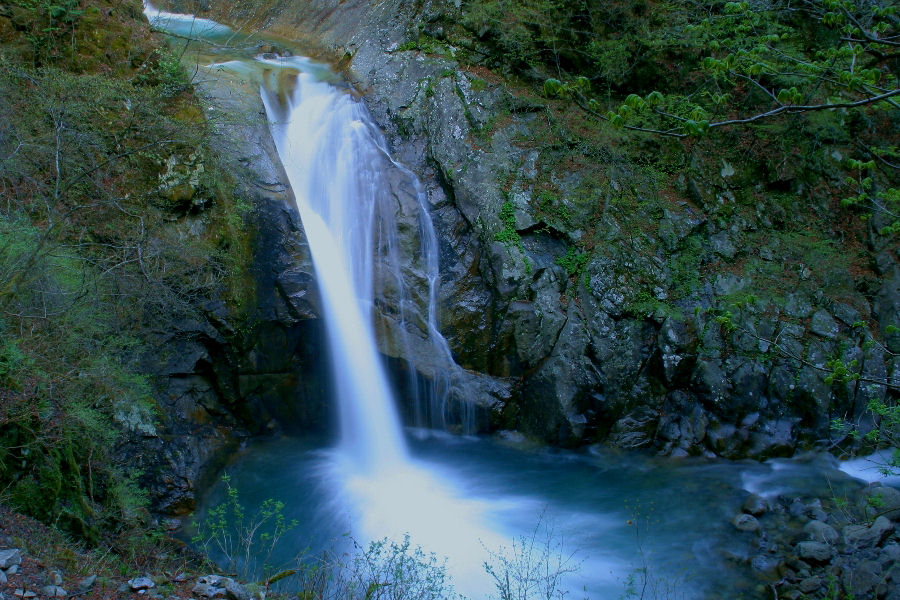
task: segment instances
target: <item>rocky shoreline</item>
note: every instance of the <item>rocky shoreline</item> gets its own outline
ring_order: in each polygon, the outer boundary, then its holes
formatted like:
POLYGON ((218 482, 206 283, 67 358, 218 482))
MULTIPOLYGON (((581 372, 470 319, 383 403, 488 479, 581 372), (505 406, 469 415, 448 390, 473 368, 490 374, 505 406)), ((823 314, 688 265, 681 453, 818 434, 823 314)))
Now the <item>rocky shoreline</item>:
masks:
POLYGON ((732 521, 734 528, 741 532, 746 545, 747 554, 734 553, 730 558, 760 581, 760 597, 792 600, 849 597, 860 599, 898 600, 900 594, 900 490, 876 483, 864 486, 847 496, 825 498, 777 495, 768 499, 752 493, 732 521))

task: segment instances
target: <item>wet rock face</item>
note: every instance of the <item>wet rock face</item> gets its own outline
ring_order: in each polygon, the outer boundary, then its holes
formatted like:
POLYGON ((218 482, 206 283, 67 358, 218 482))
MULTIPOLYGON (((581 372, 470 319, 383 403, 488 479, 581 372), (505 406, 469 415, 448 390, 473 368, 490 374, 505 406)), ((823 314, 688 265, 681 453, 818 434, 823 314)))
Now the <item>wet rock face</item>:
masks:
MULTIPOLYGON (((888 326, 897 322, 900 273, 896 248, 877 241, 873 250, 881 279, 867 297, 849 285, 826 291, 792 286, 762 298, 752 274, 731 268, 739 261, 757 261, 763 268, 785 262, 785 250, 776 239, 752 247, 746 242, 767 226, 767 214, 752 222, 738 215, 726 221, 714 217, 715 206, 735 206, 741 194, 752 194, 739 165, 709 170, 695 165, 671 176, 678 196, 636 234, 609 208, 622 196, 629 174, 611 167, 604 183, 586 182, 584 169, 563 162, 549 173, 541 170, 541 152, 521 142, 536 136, 542 109, 456 63, 451 46, 439 55, 404 49, 417 39, 420 23, 439 28, 442 16, 457 14, 454 1, 430 0, 422 3, 322 0, 300 3, 282 0, 273 5, 268 23, 308 35, 342 63, 388 137, 394 156, 420 176, 441 244, 440 325, 459 365, 485 376, 465 392, 494 404, 494 426, 517 428, 554 443, 574 444, 597 440, 676 455, 714 454, 731 458, 784 456, 820 440, 834 440, 830 418, 837 416, 859 424, 869 401, 888 397, 887 386, 828 382, 827 361, 855 362, 865 378, 885 380, 900 369, 887 351, 896 352, 897 335, 888 326), (593 229, 592 252, 580 263, 566 253, 580 247, 587 224, 593 229), (499 382, 514 389, 500 400, 489 390, 499 382), (886 349, 866 343, 873 337, 884 340, 886 349), (699 265, 719 265, 700 276, 699 265), (587 188, 594 204, 579 200, 587 188)), ((316 311, 307 270, 279 270, 276 312, 298 318, 316 311)), ((386 355, 400 356, 388 305, 380 322, 386 355)), ((238 18, 239 5, 210 0, 211 15, 238 18)), ((811 277, 807 265, 788 265, 802 283, 811 277)), ((408 193, 398 182, 395 192, 401 216, 408 193)), ((422 276, 411 259, 405 275, 413 281, 422 276)), ((436 40, 449 42, 438 29, 432 29, 436 40)))
POLYGON ((158 425, 152 429, 133 422, 122 451, 143 474, 142 483, 150 493, 154 508, 165 514, 184 515, 194 510, 195 494, 211 482, 204 479, 217 476, 217 466, 249 436, 284 431, 313 431, 326 429, 332 419, 327 400, 330 386, 322 347, 325 339, 319 318, 320 305, 312 265, 303 231, 264 118, 251 119, 248 115, 260 115, 262 108, 257 87, 223 74, 207 77, 200 91, 219 113, 237 116, 220 120, 212 142, 234 176, 234 194, 252 206, 243 225, 255 231, 252 255, 247 257, 245 284, 253 289, 247 306, 235 307, 211 300, 195 314, 176 322, 174 327, 157 335, 157 351, 145 357, 144 368, 160 382, 158 425))

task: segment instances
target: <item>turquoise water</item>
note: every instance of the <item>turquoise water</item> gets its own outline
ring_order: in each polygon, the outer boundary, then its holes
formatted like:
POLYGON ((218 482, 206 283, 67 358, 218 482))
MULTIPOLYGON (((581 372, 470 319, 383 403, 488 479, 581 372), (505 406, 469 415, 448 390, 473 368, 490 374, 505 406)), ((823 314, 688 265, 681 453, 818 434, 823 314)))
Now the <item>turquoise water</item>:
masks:
MULTIPOLYGON (((270 497, 285 501, 285 517, 298 520, 298 526, 287 534, 269 562, 274 566, 288 566, 302 549, 309 557, 326 550, 347 551, 355 540, 362 545, 386 535, 398 540, 407 532, 413 543, 446 558, 457 589, 470 598, 485 597, 493 591, 491 579, 483 572, 482 562, 514 541, 536 534, 542 544, 549 534, 553 551, 580 568, 564 580, 571 597, 602 599, 621 598, 630 576, 642 580, 642 568, 657 585, 673 590, 672 598, 767 598, 741 560, 756 554, 757 536, 737 532, 729 523, 751 491, 761 495, 794 494, 807 496, 841 494, 858 487, 859 482, 839 470, 831 456, 761 463, 659 458, 600 449, 579 452, 514 448, 491 439, 427 435, 409 435, 413 466, 433 482, 431 491, 422 496, 419 480, 404 490, 404 481, 386 483, 396 489, 371 491, 389 508, 366 503, 366 490, 356 490, 341 478, 340 455, 312 440, 284 438, 251 445, 225 469, 247 507, 257 506, 270 497)), ((220 483, 204 501, 204 507, 220 503, 224 492, 220 483)))

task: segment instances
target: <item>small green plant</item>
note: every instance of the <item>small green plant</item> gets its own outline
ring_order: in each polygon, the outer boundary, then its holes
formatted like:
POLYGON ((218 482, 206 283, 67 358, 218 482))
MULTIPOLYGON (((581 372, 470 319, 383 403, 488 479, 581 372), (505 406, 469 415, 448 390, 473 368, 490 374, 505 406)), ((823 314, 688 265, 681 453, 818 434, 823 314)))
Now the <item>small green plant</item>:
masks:
POLYGON ((197 530, 191 541, 201 547, 208 556, 219 556, 227 565, 227 570, 245 578, 261 572, 266 578, 274 571, 270 561, 280 539, 299 524, 296 520, 287 520, 284 515, 284 502, 269 498, 251 515, 241 503, 238 489, 231 485, 230 475, 222 475, 222 482, 225 488, 225 498, 223 502, 211 508, 205 518, 194 523, 197 530))
POLYGON ((515 206, 511 200, 506 200, 501 207, 499 218, 504 227, 494 235, 494 239, 509 245, 519 245, 521 241, 520 237, 515 227, 515 206))
POLYGON ((570 276, 579 276, 583 271, 590 257, 590 253, 583 251, 577 251, 575 247, 569 247, 565 256, 558 257, 555 262, 564 268, 570 276))

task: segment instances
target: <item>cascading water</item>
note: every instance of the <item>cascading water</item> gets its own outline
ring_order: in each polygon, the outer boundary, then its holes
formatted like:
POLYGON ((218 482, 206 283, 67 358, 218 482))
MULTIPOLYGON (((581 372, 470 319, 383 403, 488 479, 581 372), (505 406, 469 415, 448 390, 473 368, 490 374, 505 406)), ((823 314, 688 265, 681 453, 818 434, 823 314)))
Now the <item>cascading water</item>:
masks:
POLYGON ((263 88, 263 96, 276 144, 293 190, 316 270, 328 335, 340 416, 342 449, 367 470, 392 468, 405 456, 405 447, 388 380, 379 359, 372 322, 373 299, 374 243, 373 234, 380 204, 385 201, 381 174, 389 165, 362 106, 346 92, 317 79, 310 62, 299 58, 278 60, 279 67, 292 66, 298 68, 294 92, 286 97, 285 107, 275 93, 263 88))
POLYGON ((401 185, 411 186, 418 208, 418 231, 422 244, 419 259, 428 289, 426 333, 444 367, 452 367, 449 348, 436 328, 437 240, 424 205, 424 192, 413 174, 390 158, 384 142, 362 104, 347 90, 324 81, 329 71, 305 58, 291 58, 263 61, 277 67, 261 90, 275 142, 294 193, 316 270, 328 335, 340 416, 341 442, 328 476, 347 505, 357 512, 351 519, 361 530, 355 533, 371 540, 385 536, 396 540, 413 531, 416 542, 436 552, 455 554, 454 568, 476 590, 487 586, 481 567, 485 543, 500 544, 498 536, 481 525, 480 505, 463 499, 460 493, 409 458, 388 380, 379 358, 373 324, 374 274, 385 267, 400 304, 401 329, 405 318, 403 303, 412 302, 403 284, 393 204, 398 201, 388 178, 391 173, 401 178, 401 185), (286 67, 297 71, 295 76, 284 77, 286 67))

